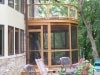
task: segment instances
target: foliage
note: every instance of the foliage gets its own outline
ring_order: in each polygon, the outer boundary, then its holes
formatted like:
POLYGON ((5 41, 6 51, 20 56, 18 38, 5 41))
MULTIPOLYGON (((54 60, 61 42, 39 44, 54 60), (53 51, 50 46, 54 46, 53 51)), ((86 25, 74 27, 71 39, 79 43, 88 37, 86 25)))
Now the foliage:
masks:
MULTIPOLYGON (((84 0, 84 4, 83 9, 85 16, 86 21, 87 21, 92 25, 90 27, 92 31, 92 35, 96 43, 97 48, 99 55, 100 53, 100 0, 84 0)), ((85 56, 86 60, 87 59, 93 58, 92 53, 93 50, 92 49, 91 43, 88 36, 85 26, 85 25, 82 20, 80 15, 79 14, 78 22, 79 26, 78 24, 78 44, 80 52, 81 57, 85 56)), ((66 3, 64 2, 69 3, 70 3, 78 7, 78 0, 40 0, 40 3, 49 3, 47 2, 52 3, 66 3)), ((61 6, 61 7, 60 7, 62 12, 60 13, 63 14, 64 14, 65 9, 61 6)), ((52 8, 50 9, 55 10, 57 9, 52 7, 52 8)))
MULTIPOLYGON (((100 1, 96 0, 84 0, 84 5, 83 10, 85 14, 85 18, 89 23, 90 21, 91 26, 90 26, 92 31, 92 35, 96 43, 97 49, 100 55, 100 33, 99 35, 100 31, 100 28, 99 30, 100 24, 100 14, 99 16, 100 12, 100 1)), ((79 35, 78 33, 79 43, 79 48, 81 51, 81 55, 85 54, 84 55, 86 56, 84 57, 88 59, 92 58, 92 50, 90 41, 87 33, 86 30, 85 26, 80 16, 79 17, 79 24, 78 22, 79 26, 78 24, 79 31, 78 29, 79 35)))
POLYGON ((88 62, 90 61, 86 60, 84 61, 79 64, 78 63, 78 68, 75 73, 75 75, 81 75, 81 73, 83 70, 87 70, 88 71, 88 75, 92 75, 94 70, 94 66, 90 63, 88 62))
POLYGON ((66 75, 66 72, 61 68, 58 72, 59 75, 66 75))

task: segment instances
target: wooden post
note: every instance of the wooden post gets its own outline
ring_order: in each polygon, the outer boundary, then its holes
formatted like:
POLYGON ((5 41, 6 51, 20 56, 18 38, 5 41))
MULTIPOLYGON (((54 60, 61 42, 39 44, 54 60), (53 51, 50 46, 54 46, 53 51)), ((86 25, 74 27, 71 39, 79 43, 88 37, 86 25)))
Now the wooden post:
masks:
POLYGON ((48 66, 51 66, 51 62, 50 63, 49 61, 51 61, 51 26, 50 23, 48 23, 48 66))
POLYGON ((71 24, 69 22, 69 47, 70 51, 69 49, 70 53, 70 60, 72 65, 72 48, 71 45, 72 47, 71 43, 72 45, 71 41, 72 36, 71 35, 71 24))

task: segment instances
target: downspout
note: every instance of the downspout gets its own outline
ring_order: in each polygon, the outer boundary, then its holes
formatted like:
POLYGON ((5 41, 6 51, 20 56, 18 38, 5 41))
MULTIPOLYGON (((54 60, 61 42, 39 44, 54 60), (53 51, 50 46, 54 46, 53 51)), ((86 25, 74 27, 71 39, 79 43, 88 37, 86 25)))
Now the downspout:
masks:
POLYGON ((27 20, 28 22, 27 11, 27 0, 23 0, 26 2, 23 3, 25 3, 24 7, 25 5, 25 10, 24 14, 25 18, 25 34, 26 32, 25 36, 26 46, 25 44, 26 48, 26 52, 25 50, 26 54, 26 64, 30 63, 29 62, 29 52, 28 41, 29 37, 28 30, 27 20))

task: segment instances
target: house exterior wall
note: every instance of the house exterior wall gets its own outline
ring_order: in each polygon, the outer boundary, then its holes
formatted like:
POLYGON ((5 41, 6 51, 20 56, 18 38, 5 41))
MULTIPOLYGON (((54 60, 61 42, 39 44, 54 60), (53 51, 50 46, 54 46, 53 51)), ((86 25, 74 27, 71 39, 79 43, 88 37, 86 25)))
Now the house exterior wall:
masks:
POLYGON ((0 24, 8 25, 16 27, 23 29, 25 29, 24 15, 10 7, 6 5, 0 4, 0 24))
MULTIPOLYGON (((4 27, 4 55, 2 56, 0 56, 0 75, 21 75, 21 73, 23 69, 23 67, 26 63, 26 56, 24 55, 26 55, 25 51, 26 53, 25 48, 25 25, 24 14, 21 13, 12 8, 5 4, 0 4, 0 25, 3 25, 4 27), (8 55, 8 26, 13 26, 11 27, 18 28, 24 30, 24 52, 19 54, 15 54, 15 45, 14 48, 14 54, 12 55, 8 55)), ((15 43, 15 38, 14 40, 15 43)), ((15 35, 13 36, 15 37, 15 35)))

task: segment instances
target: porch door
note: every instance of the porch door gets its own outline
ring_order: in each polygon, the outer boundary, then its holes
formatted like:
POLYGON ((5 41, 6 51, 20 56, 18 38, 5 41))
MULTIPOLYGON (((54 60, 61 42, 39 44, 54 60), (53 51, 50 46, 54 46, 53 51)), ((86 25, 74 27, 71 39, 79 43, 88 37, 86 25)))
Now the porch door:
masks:
POLYGON ((41 56, 41 40, 40 39, 41 35, 40 37, 41 32, 37 31, 31 31, 33 32, 29 32, 29 54, 30 58, 29 56, 30 60, 30 62, 29 60, 30 64, 35 64, 35 58, 40 58, 41 56))

